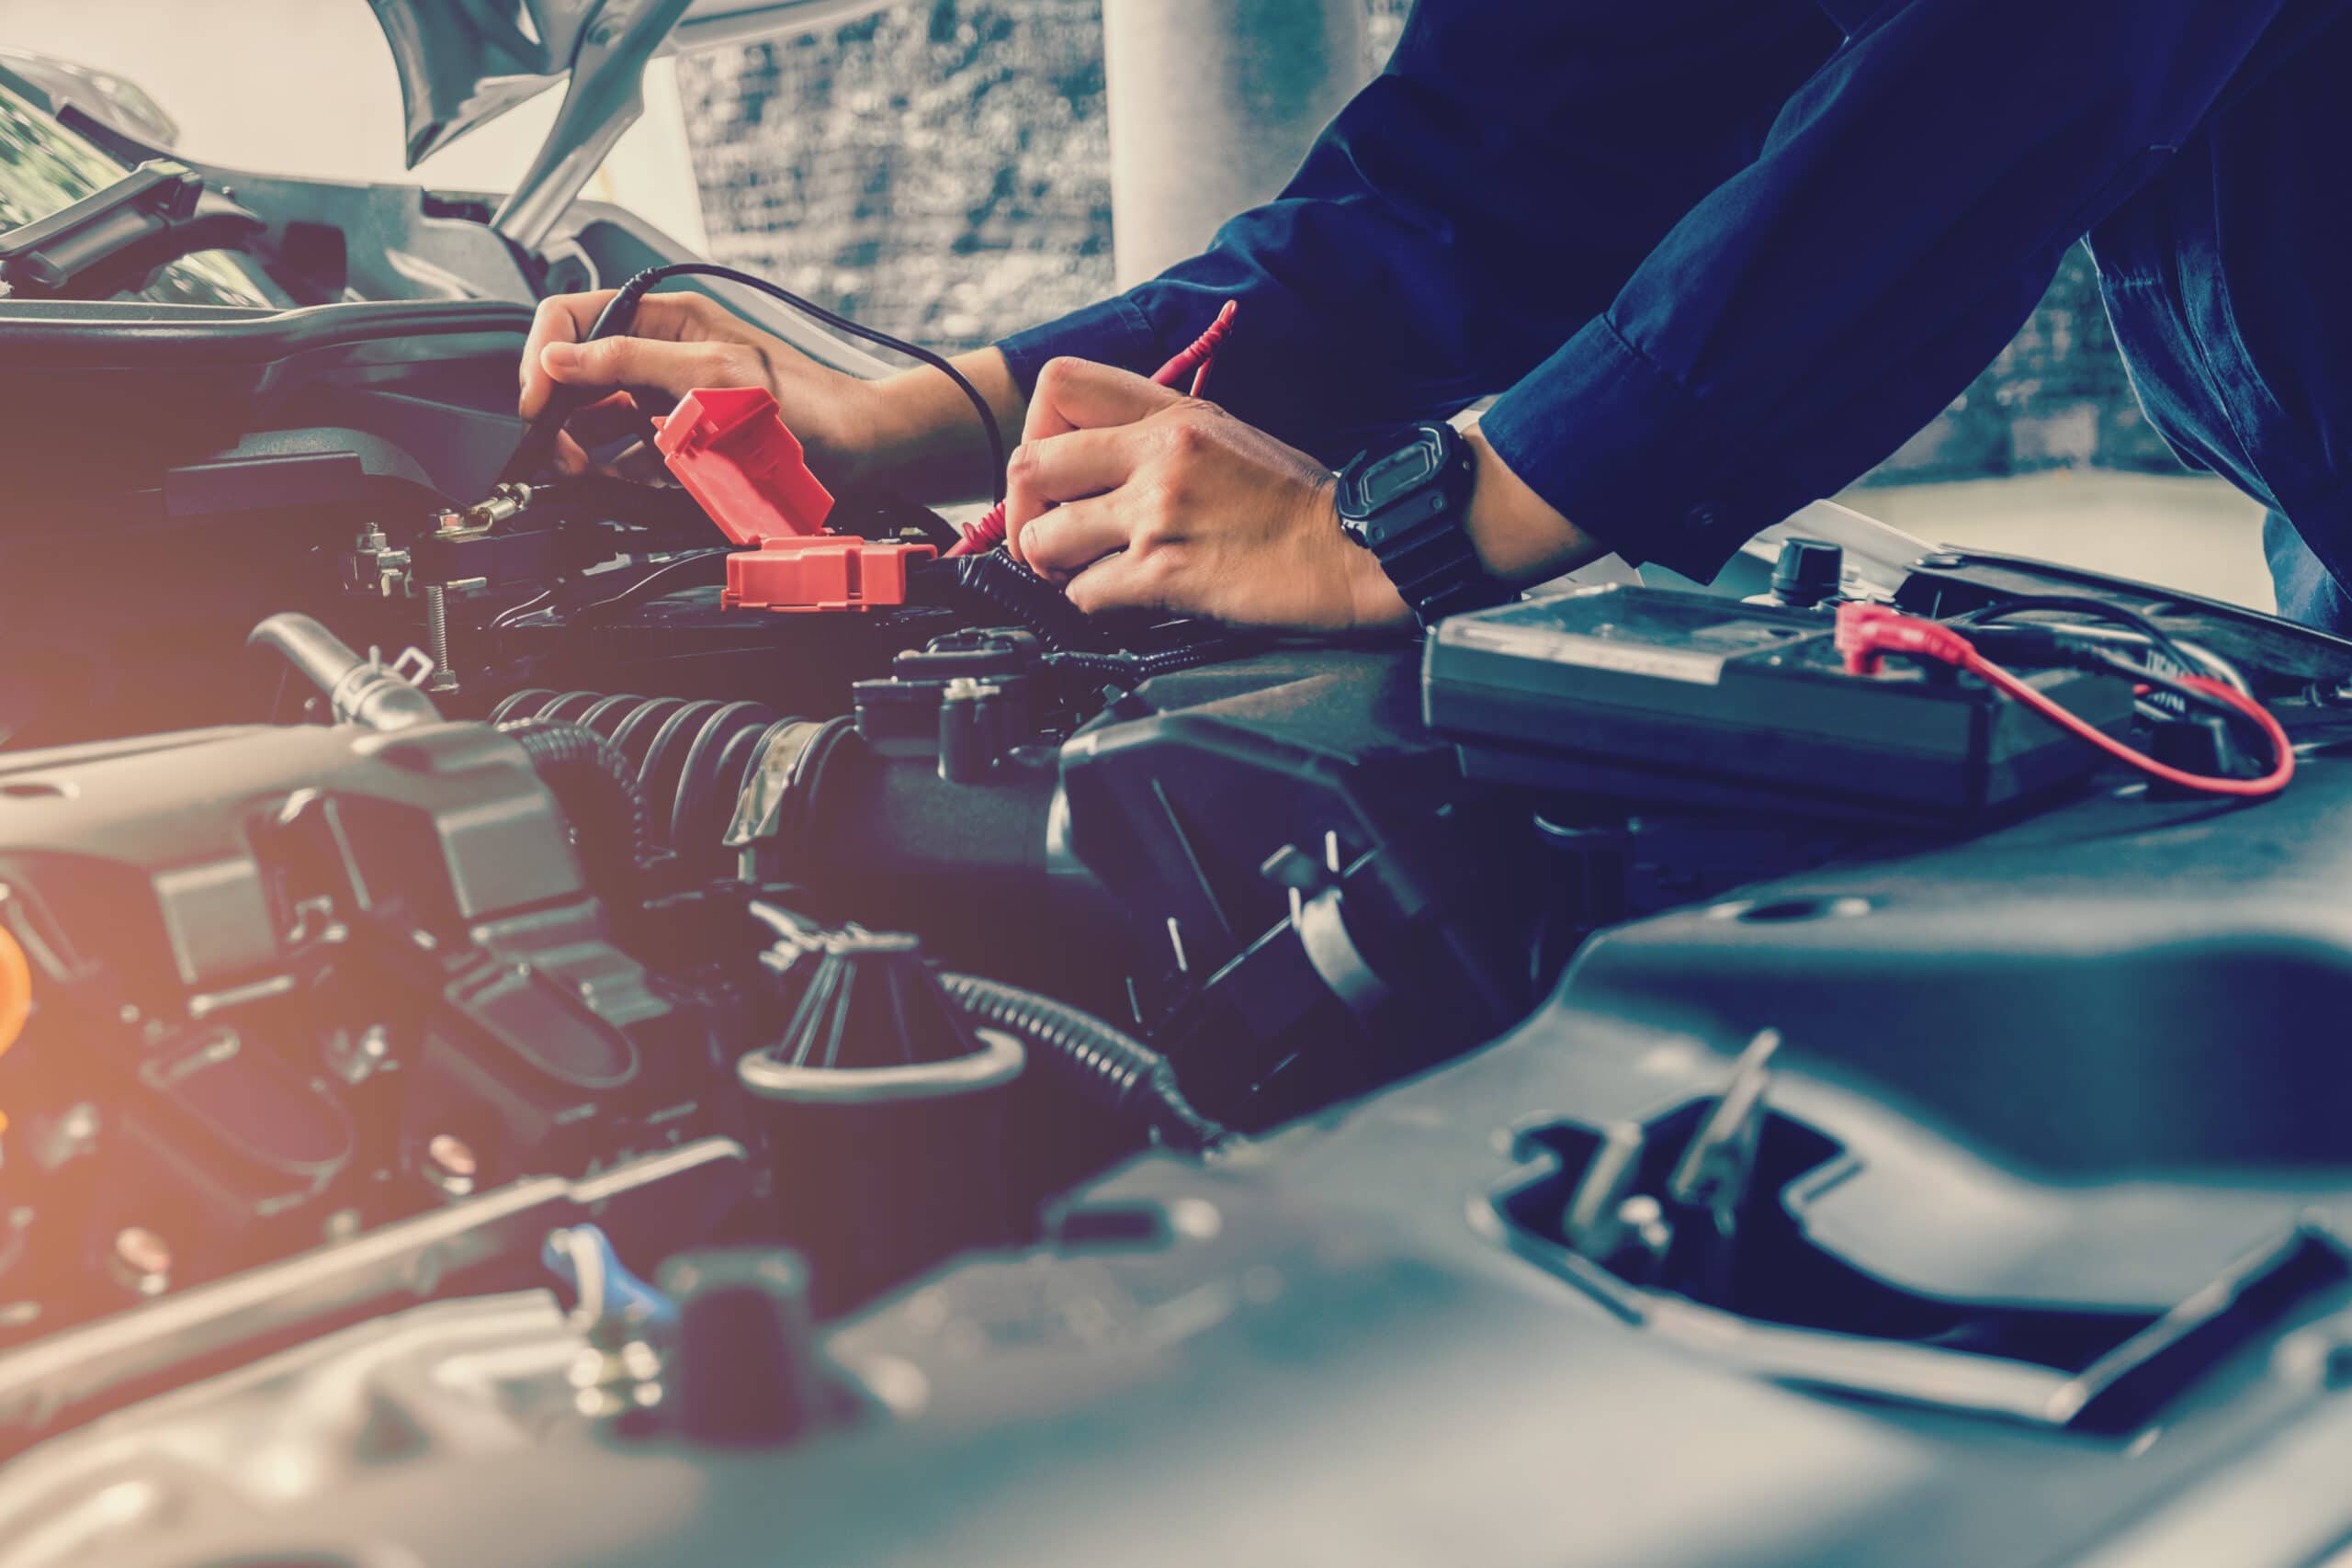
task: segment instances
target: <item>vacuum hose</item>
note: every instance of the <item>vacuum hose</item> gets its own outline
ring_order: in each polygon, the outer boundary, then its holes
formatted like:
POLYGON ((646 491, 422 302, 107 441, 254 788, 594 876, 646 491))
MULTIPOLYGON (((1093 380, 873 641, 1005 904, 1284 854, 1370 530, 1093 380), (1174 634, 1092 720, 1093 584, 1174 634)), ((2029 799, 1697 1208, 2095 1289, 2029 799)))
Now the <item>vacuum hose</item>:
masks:
POLYGON ((274 648, 326 695, 335 720, 385 732, 440 721, 442 716, 429 697, 399 674, 371 658, 364 660, 312 616, 285 612, 262 620, 248 634, 247 646, 274 648))
POLYGON ((1115 1113, 1143 1120, 1162 1143, 1195 1155, 1215 1150, 1231 1138, 1227 1129, 1199 1113, 1182 1094, 1172 1067, 1166 1058, 1129 1035, 1089 1013, 1030 991, 978 976, 949 973, 939 977, 948 996, 978 1021, 1013 1033, 1057 1063, 1088 1095, 1115 1113))

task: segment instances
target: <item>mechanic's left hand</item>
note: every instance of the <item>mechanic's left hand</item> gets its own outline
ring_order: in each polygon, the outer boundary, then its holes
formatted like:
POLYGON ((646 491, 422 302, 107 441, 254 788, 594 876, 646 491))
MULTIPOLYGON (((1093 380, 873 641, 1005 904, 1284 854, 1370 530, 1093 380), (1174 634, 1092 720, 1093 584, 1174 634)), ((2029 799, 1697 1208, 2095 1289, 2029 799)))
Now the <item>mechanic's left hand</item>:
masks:
POLYGON ((1042 576, 1065 583, 1071 602, 1090 614, 1118 608, 1203 616, 1236 625, 1330 630, 1408 625, 1410 615, 1373 555, 1349 539, 1339 527, 1333 475, 1318 462, 1205 401, 1192 399, 1123 370, 1075 359, 1055 359, 1043 368, 1008 473, 1008 549, 1042 576))

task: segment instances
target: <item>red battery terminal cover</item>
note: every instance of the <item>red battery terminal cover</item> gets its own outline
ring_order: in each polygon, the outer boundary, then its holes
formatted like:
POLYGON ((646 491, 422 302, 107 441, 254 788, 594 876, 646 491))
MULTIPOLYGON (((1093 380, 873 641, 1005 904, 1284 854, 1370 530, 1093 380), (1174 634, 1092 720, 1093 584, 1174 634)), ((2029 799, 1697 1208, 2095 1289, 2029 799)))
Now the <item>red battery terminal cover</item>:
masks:
POLYGON ((670 470, 731 541, 749 548, 729 555, 721 605, 790 613, 859 611, 906 603, 910 567, 937 555, 932 545, 873 541, 824 530, 834 499, 808 468, 802 446, 783 422, 774 396, 763 388, 695 389, 683 398, 668 418, 656 421, 656 445, 670 470))

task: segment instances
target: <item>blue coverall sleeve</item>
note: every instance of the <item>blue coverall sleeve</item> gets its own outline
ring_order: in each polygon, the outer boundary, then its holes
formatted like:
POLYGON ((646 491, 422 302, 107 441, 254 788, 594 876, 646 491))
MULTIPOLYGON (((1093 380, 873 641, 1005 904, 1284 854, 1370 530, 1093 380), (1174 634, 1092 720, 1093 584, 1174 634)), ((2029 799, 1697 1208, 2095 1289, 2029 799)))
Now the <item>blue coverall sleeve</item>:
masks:
POLYGON ((1233 412, 1329 458, 1369 428, 1502 392, 1483 425, 1502 458, 1565 516, 1622 552, 1708 578, 1749 535, 1860 476, 1929 420, 1997 354, 2040 299, 2064 251, 2192 137, 2285 15, 2335 7, 2326 0, 1421 0, 1392 68, 1341 114, 1283 197, 1228 224, 1209 252, 1118 298, 1003 345, 1024 378, 1052 354, 1074 354, 1149 370, 1235 296, 1243 310, 1214 391, 1233 412))
POLYGON ((1692 208, 1632 275, 1612 303, 1500 399, 1483 424, 1500 457, 1566 517, 1619 548, 1705 580, 1751 534, 1858 478, 1937 414, 2000 352, 2041 297, 2065 248, 2161 169, 2256 58, 2283 14, 2316 8, 2292 0, 1885 0, 1828 63, 1788 101, 1758 157, 1692 208))
POLYGON ((1240 416, 1336 463, 1367 433, 1408 419, 1445 412, 1512 384, 1602 309, 1653 245, 1699 200, 1757 154, 1783 100, 1837 48, 1839 33, 1809 0, 1420 0, 1385 71, 1336 117, 1282 196, 1227 222, 1208 251, 1121 295, 1001 344, 1025 389, 1047 358, 1067 354, 1148 373, 1192 341, 1229 298, 1240 311, 1215 369, 1212 396, 1240 416))

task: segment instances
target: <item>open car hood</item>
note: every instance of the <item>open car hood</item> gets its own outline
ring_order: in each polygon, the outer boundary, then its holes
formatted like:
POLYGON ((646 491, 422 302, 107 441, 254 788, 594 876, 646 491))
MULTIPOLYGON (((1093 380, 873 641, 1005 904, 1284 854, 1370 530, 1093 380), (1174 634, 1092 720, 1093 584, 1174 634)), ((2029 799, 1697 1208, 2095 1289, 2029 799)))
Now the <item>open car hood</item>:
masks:
POLYGON ((547 141, 496 221, 501 230, 526 245, 537 243, 642 107, 641 81, 645 63, 661 51, 836 24, 883 9, 891 0, 369 0, 392 50, 402 85, 406 157, 410 166, 564 78, 571 79, 565 102, 547 141))

